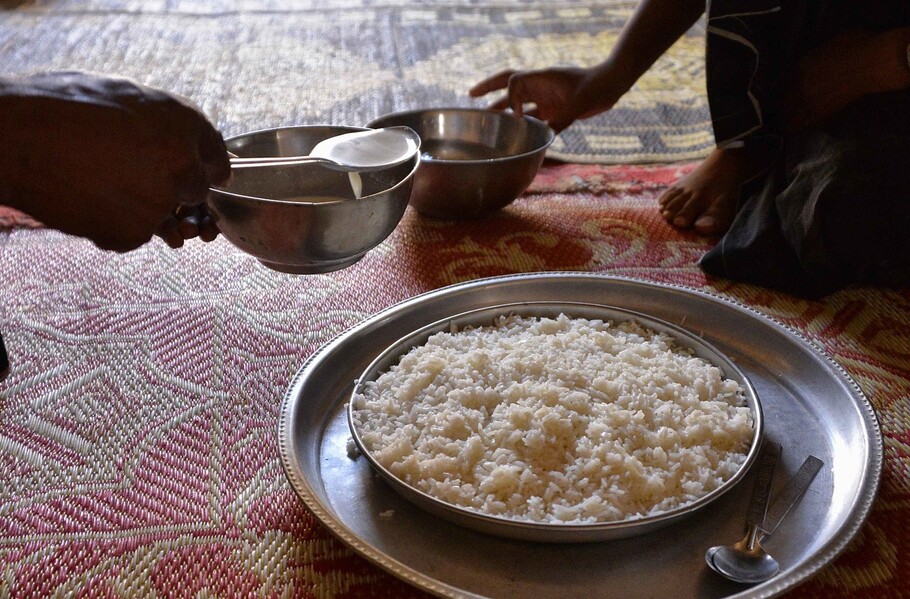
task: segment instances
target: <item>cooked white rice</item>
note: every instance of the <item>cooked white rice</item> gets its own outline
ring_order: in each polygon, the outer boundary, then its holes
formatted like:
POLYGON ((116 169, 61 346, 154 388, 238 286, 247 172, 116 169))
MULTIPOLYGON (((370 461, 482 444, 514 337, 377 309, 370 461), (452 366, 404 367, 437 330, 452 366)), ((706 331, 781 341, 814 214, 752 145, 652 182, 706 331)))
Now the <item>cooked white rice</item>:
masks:
POLYGON ((561 316, 554 318, 503 317, 492 326, 434 334, 352 398, 353 423, 366 450, 380 464, 407 484, 442 501, 489 515, 545 523, 584 523, 609 522, 659 513, 690 503, 715 489, 735 474, 745 459, 753 434, 753 419, 740 384, 724 377, 719 369, 676 343, 675 339, 631 321, 614 323, 561 316))

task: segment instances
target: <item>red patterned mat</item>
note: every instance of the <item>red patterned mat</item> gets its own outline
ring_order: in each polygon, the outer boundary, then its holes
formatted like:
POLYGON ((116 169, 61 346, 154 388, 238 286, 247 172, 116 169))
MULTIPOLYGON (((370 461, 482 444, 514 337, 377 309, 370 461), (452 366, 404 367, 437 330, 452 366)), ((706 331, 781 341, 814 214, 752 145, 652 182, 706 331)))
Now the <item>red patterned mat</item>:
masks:
POLYGON ((856 380, 877 409, 884 432, 886 458, 879 498, 863 531, 837 561, 791 593, 793 597, 905 597, 910 559, 910 291, 853 288, 821 301, 805 301, 755 287, 706 280, 695 264, 710 240, 670 229, 655 213, 656 195, 686 167, 611 167, 551 165, 544 168, 529 193, 499 215, 483 221, 463 223, 428 221, 409 211, 393 236, 351 268, 324 276, 289 276, 269 271, 222 240, 172 251, 158 241, 125 255, 101 252, 85 241, 29 226, 25 220, 0 235, 0 323, 13 363, 13 374, 0 388, 0 596, 197 596, 422 597, 420 593, 361 559, 328 534, 297 499, 285 479, 278 456, 276 429, 282 396, 293 374, 320 345, 377 311, 419 293, 453 283, 499 274, 558 270, 603 272, 705 289, 741 301, 797 329, 840 363, 856 380))

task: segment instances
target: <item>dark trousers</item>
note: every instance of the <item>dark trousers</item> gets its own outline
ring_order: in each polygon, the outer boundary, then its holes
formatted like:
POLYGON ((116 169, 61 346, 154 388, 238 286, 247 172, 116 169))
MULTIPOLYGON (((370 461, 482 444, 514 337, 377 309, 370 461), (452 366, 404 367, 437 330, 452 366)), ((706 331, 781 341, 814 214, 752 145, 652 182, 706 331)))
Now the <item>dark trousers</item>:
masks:
POLYGON ((818 297, 854 283, 904 287, 910 283, 910 90, 870 96, 850 106, 822 126, 787 136, 783 135, 776 116, 791 66, 807 51, 852 26, 878 30, 910 23, 910 2, 817 2, 786 0, 779 11, 758 12, 746 18, 735 15, 735 1, 717 2, 732 16, 718 18, 719 27, 726 22, 736 29, 737 36, 709 36, 708 67, 709 94, 717 139, 769 144, 780 150, 771 168, 742 188, 739 211, 729 231, 699 263, 707 274, 771 287, 804 296, 818 297), (744 75, 724 77, 737 63, 744 69, 753 68, 751 80, 744 75), (730 39, 748 39, 748 45, 730 39))

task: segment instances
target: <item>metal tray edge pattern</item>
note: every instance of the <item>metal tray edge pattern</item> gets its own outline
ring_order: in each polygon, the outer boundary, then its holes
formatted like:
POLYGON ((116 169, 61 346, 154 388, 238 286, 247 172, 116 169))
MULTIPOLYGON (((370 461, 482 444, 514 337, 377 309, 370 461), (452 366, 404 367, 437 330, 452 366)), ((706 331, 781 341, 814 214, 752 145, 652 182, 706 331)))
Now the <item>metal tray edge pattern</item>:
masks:
POLYGON ((501 282, 555 278, 608 282, 612 281, 636 285, 651 286, 698 296, 712 302, 719 302, 757 318, 767 325, 796 339, 810 349, 832 369, 853 392, 853 396, 861 410, 871 441, 871 451, 867 465, 869 474, 864 480, 863 499, 855 505, 856 518, 851 519, 850 524, 840 529, 824 550, 792 572, 778 577, 756 589, 748 589, 730 597, 757 599, 774 597, 803 583, 843 552, 849 543, 866 522, 878 492, 883 465, 884 443, 879 420, 874 408, 857 383, 844 368, 826 353, 822 347, 799 331, 750 306, 731 298, 685 285, 652 281, 619 275, 557 271, 494 276, 457 283, 425 292, 393 304, 338 334, 309 357, 293 377, 283 398, 277 430, 280 459, 285 474, 294 492, 332 534, 364 558, 400 579, 437 596, 459 598, 483 598, 478 595, 444 584, 389 557, 358 538, 354 533, 334 519, 316 500, 312 487, 298 470, 293 456, 292 427, 291 417, 296 397, 295 392, 309 367, 327 352, 367 323, 388 316, 431 297, 501 282))

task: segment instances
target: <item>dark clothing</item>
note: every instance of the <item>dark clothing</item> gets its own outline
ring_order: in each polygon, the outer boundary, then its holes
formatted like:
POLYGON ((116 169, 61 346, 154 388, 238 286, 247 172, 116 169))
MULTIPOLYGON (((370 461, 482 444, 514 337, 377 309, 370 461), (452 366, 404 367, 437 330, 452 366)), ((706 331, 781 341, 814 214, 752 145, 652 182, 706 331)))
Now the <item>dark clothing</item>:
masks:
POLYGON ((849 28, 883 29, 910 24, 910 1, 882 0, 876 2, 788 0, 784 3, 755 0, 731 0, 710 3, 707 54, 708 93, 717 144, 772 144, 781 151, 770 169, 742 188, 739 211, 729 231, 699 263, 706 273, 783 290, 802 296, 817 297, 851 284, 910 286, 910 245, 904 240, 910 230, 910 90, 867 97, 842 111, 822 127, 785 137, 780 132, 777 107, 789 70, 808 51, 849 28))

